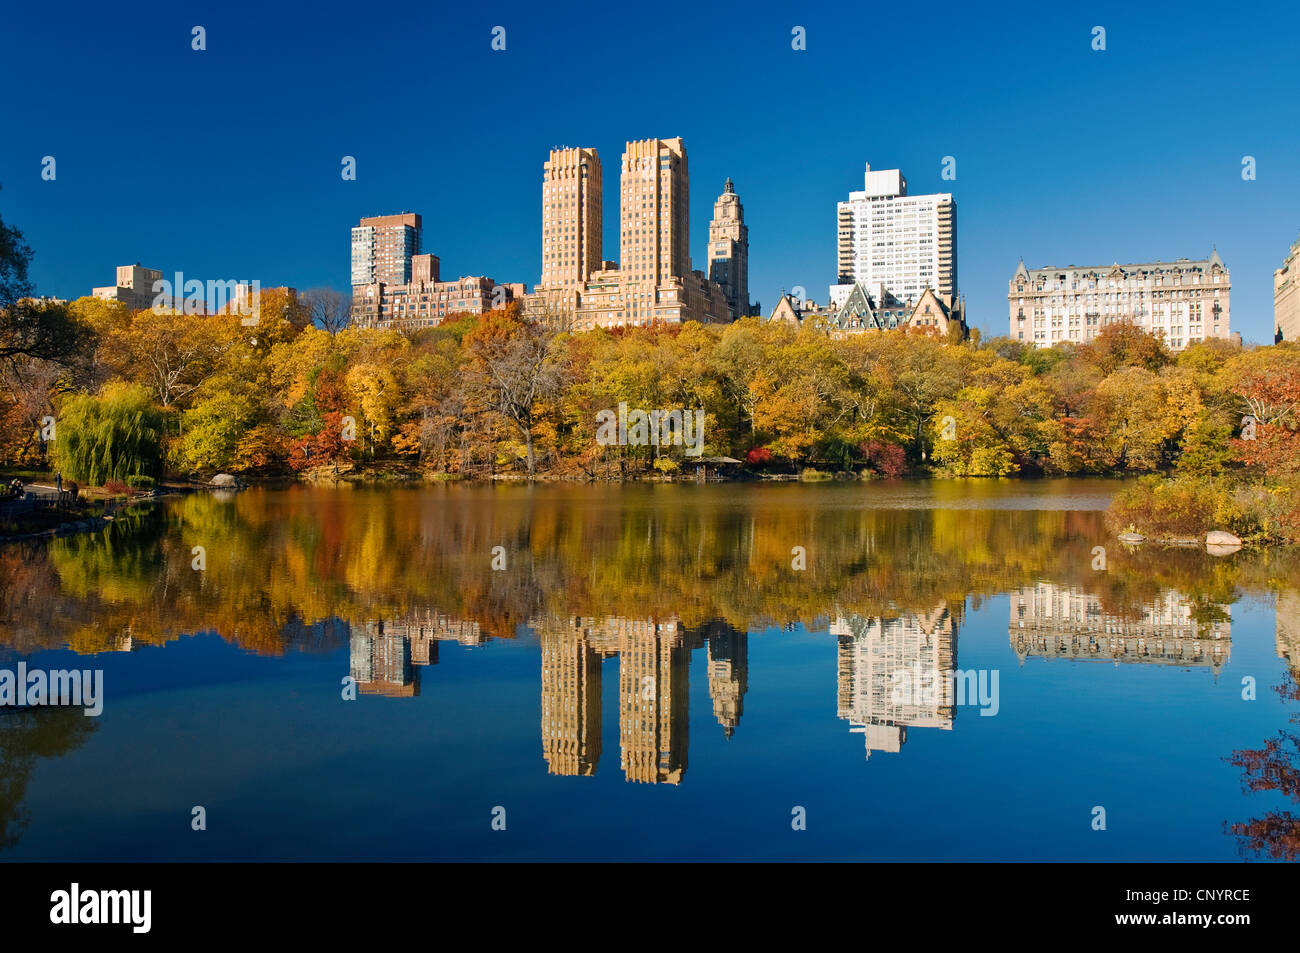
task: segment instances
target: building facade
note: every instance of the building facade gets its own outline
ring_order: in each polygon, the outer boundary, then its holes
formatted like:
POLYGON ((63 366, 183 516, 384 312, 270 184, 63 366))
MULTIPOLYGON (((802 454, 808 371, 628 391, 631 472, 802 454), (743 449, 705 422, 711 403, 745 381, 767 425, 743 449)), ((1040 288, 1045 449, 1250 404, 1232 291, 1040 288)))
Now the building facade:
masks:
POLYGON ((93 288, 92 295, 98 299, 120 301, 131 311, 145 310, 151 308, 155 297, 154 283, 162 280, 162 271, 143 267, 138 262, 134 265, 116 266, 116 285, 93 288))
POLYGON ((522 299, 526 290, 523 283, 502 284, 487 276, 470 276, 448 281, 441 280, 439 258, 432 254, 419 254, 411 257, 411 281, 399 284, 373 283, 353 287, 353 322, 359 327, 389 329, 397 328, 408 329, 436 326, 451 315, 480 315, 522 299))
POLYGON ((393 215, 362 218, 351 234, 351 283, 354 287, 373 283, 404 284, 412 280, 412 258, 421 252, 422 230, 421 216, 412 212, 393 215))
POLYGON ((529 315, 558 330, 585 330, 597 327, 729 320, 726 291, 701 272, 692 270, 689 252, 689 163, 681 138, 628 141, 622 157, 620 173, 620 262, 601 260, 601 245, 592 230, 599 220, 599 210, 592 205, 602 193, 600 162, 594 148, 552 150, 543 180, 543 276, 526 304, 529 315), (579 180, 568 187, 574 167, 579 180))
POLYGON ((725 181, 723 194, 715 201, 713 218, 710 223, 708 236, 709 278, 723 288, 728 304, 730 319, 735 321, 759 310, 750 304, 748 285, 748 228, 744 221, 744 210, 739 198, 735 193, 733 181, 729 178, 725 181))
POLYGON ((927 613, 908 613, 893 618, 865 617, 854 614, 837 618, 828 631, 838 637, 837 692, 837 715, 850 723, 852 732, 863 734, 868 760, 873 751, 898 753, 906 740, 908 728, 920 727, 952 730, 955 716, 954 701, 941 690, 946 675, 954 669, 957 622, 942 604, 927 613), (932 694, 898 693, 899 673, 908 673, 936 689, 932 694))
POLYGON ((593 148, 560 148, 552 151, 544 166, 543 187, 543 213, 542 288, 572 292, 603 266, 602 170, 599 157, 593 148))
POLYGON ((853 192, 837 206, 837 283, 850 286, 859 281, 882 286, 901 301, 916 302, 927 287, 943 297, 955 298, 957 291, 956 204, 951 194, 908 195, 906 180, 899 169, 874 171, 867 164, 864 190, 853 192))
POLYGON ((869 285, 863 281, 833 288, 833 299, 827 308, 819 308, 814 302, 802 301, 784 293, 768 319, 800 326, 806 321, 816 319, 832 336, 877 331, 925 329, 946 340, 955 335, 963 340, 969 336, 963 299, 946 299, 927 287, 915 302, 903 302, 879 284, 869 285))
POLYGON ((1291 246, 1282 266, 1274 272, 1274 343, 1289 341, 1293 342, 1300 341, 1300 237, 1291 246))
POLYGON ((1107 610, 1099 596, 1074 586, 1044 582, 1010 593, 1009 641, 1021 664, 1030 657, 1210 667, 1217 672, 1228 661, 1231 645, 1231 612, 1229 605, 1215 604, 1216 616, 1205 622, 1198 618, 1198 611, 1204 608, 1175 590, 1167 590, 1119 615, 1107 610))
POLYGON ((1167 346, 1175 351, 1211 337, 1230 339, 1230 275, 1215 249, 1207 259, 1089 267, 1068 266, 1027 269, 1022 260, 1009 283, 1009 337, 1036 347, 1053 346, 1062 342, 1086 343, 1111 323, 1130 322, 1163 337, 1167 346))

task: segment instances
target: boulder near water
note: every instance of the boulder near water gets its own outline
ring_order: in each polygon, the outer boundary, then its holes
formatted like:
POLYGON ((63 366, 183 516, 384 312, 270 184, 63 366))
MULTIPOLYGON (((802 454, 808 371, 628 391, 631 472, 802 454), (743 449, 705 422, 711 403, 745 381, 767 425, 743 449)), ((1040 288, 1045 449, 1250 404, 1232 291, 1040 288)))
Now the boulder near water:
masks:
POLYGON ((1242 549, 1242 540, 1234 534, 1224 531, 1210 531, 1206 536, 1205 544, 1207 553, 1218 556, 1230 555, 1242 549))
POLYGON ((1207 533, 1205 541, 1207 545, 1219 545, 1240 546, 1244 543, 1237 535, 1224 531, 1211 531, 1207 533))
POLYGON ((224 473, 219 473, 212 478, 211 485, 221 487, 233 487, 237 486, 237 479, 232 475, 224 473))

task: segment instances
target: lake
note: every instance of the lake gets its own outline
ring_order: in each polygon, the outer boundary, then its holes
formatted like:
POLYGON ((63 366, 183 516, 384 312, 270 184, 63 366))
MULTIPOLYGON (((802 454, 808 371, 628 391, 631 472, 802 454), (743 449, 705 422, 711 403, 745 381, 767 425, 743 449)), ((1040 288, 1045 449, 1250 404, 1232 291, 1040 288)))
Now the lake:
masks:
POLYGON ((158 499, 99 533, 0 547, 0 669, 102 671, 102 713, 92 718, 73 706, 0 708, 0 860, 853 859, 858 860, 1176 860, 1295 859, 1300 826, 1277 779, 1297 769, 1300 579, 1293 551, 1212 557, 1197 549, 1126 548, 1105 533, 1102 516, 1116 480, 951 481, 815 484, 458 485, 411 488, 296 487, 158 499))

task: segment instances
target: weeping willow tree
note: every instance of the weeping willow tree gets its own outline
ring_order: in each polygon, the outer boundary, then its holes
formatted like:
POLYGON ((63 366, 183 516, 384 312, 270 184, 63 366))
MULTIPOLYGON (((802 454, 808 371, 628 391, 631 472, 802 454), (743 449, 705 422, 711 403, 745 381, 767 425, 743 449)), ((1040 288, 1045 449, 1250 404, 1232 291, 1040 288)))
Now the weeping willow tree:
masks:
POLYGON ((145 475, 158 478, 163 467, 164 418, 144 386, 112 381, 96 394, 79 394, 65 403, 59 416, 53 448, 56 465, 65 477, 92 485, 101 485, 109 481, 124 482, 128 476, 145 475))

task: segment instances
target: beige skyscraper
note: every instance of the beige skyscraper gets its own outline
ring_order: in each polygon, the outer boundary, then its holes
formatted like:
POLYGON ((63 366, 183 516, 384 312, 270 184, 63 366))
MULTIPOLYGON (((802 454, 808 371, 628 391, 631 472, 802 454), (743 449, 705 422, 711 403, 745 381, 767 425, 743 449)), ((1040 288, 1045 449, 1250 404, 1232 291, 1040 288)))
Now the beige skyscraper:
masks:
POLYGON ((622 157, 619 194, 620 218, 620 262, 601 260, 600 166, 594 149, 553 150, 544 170, 543 278, 525 303, 529 315, 559 330, 694 321, 723 323, 730 318, 724 289, 701 272, 691 270, 689 248, 689 176, 686 152, 681 138, 628 141, 622 157))
POLYGON ((1281 591, 1276 596, 1275 617, 1276 642, 1278 655, 1286 661, 1293 672, 1300 676, 1300 592, 1292 591, 1281 591))
POLYGON ((581 619, 535 624, 541 648, 541 694, 543 754, 551 774, 571 776, 594 775, 601 753, 601 655, 590 643, 581 619))
POLYGON ((541 675, 542 747, 549 774, 577 776, 594 774, 602 751, 602 659, 619 656, 619 727, 620 763, 627 782, 680 784, 686 769, 689 739, 689 668, 692 647, 677 620, 578 617, 566 618, 547 615, 529 623, 538 636, 542 656, 541 675))
POLYGON ((621 764, 628 782, 680 784, 686 769, 689 733, 689 674, 690 652, 675 621, 618 619, 619 648, 621 764))
POLYGON ((595 148, 554 148, 544 166, 543 195, 543 239, 541 284, 543 288, 577 290, 602 264, 602 170, 600 160, 595 148))
POLYGON ((734 321, 749 314, 751 310, 748 294, 748 228, 744 222, 743 206, 735 193, 732 181, 729 177, 725 182, 723 194, 715 201, 714 212, 709 229, 709 278, 722 286, 726 293, 730 318, 734 321))
POLYGON ((163 278, 160 270, 143 267, 138 262, 134 265, 116 266, 116 285, 93 288, 92 295, 98 299, 122 301, 131 311, 150 309, 156 293, 153 289, 153 284, 163 278))
POLYGON ((691 272, 689 250, 689 183, 688 160, 680 137, 671 139, 649 139, 627 143, 622 159, 621 183, 620 259, 622 278, 622 292, 632 323, 649 318, 655 313, 656 290, 674 277, 688 276, 691 272))
POLYGON ((716 621, 705 629, 708 640, 708 670, 709 692, 713 702, 715 717, 723 729, 726 738, 732 737, 743 713, 744 696, 748 688, 748 663, 747 631, 737 630, 725 622, 716 621))

